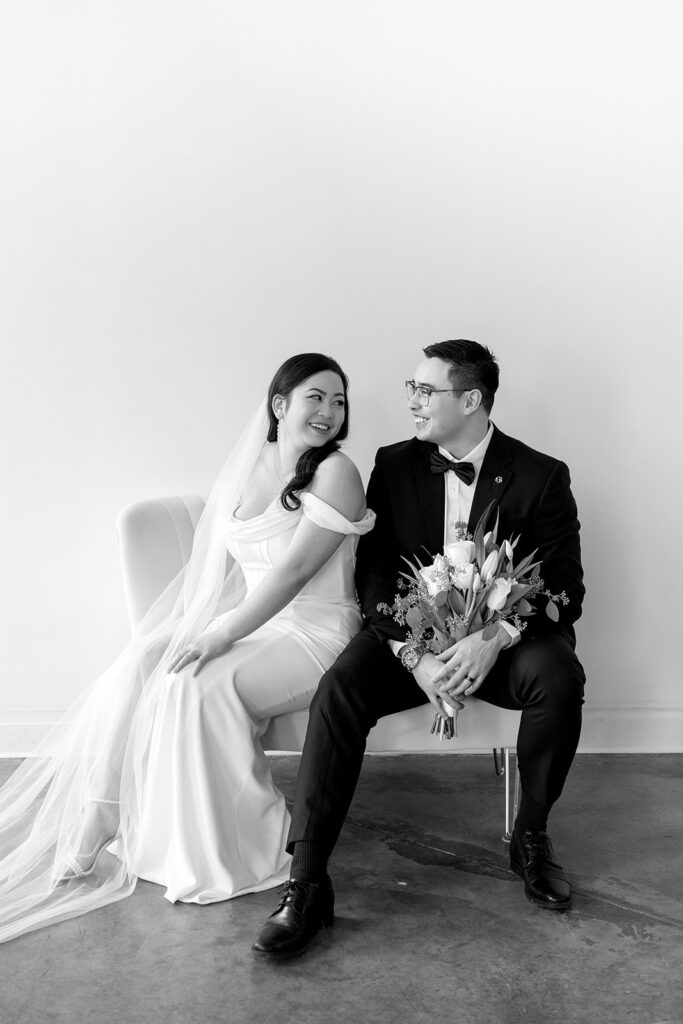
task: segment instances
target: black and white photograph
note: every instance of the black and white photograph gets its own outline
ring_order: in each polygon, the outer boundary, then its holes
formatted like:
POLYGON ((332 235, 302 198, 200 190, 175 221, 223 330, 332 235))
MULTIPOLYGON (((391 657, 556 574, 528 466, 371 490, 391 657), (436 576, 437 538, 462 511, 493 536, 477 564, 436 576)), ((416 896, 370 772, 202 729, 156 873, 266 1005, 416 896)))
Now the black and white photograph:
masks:
POLYGON ((0 7, 0 458, 3 486, 0 531, 0 1024, 394 1024, 683 1024, 683 700, 681 688, 680 391, 683 326, 683 7, 674 1, 351 0, 4 0, 0 7))

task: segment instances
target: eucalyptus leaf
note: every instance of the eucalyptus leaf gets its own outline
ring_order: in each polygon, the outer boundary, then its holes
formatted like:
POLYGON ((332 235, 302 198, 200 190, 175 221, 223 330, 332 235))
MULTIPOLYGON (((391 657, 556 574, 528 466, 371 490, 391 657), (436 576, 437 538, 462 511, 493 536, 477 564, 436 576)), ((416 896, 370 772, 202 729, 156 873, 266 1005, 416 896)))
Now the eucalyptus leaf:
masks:
POLYGON ((546 613, 551 620, 555 622, 559 622, 559 611, 557 606, 553 600, 549 600, 547 604, 545 609, 546 613))
POLYGON ((405 619, 408 626, 412 629, 418 629, 422 622, 423 617, 418 608, 412 607, 407 611, 405 619))

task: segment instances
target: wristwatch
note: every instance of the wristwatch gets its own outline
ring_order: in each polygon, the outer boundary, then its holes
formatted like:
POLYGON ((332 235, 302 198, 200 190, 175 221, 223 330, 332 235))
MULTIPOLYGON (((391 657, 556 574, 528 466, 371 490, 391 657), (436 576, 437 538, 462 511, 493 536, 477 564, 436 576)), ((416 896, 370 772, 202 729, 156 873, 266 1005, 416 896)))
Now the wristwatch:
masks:
POLYGON ((426 649, 422 646, 417 644, 405 644, 398 653, 403 667, 412 672, 416 668, 424 654, 426 653, 426 649))

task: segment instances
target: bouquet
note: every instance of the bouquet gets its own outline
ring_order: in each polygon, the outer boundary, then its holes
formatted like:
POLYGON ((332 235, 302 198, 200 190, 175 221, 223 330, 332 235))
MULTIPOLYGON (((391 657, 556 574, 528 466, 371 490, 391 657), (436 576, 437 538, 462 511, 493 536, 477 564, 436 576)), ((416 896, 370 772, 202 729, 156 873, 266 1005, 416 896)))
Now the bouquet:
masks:
MULTIPOLYGON (((454 540, 426 566, 414 555, 414 562, 404 558, 411 572, 401 572, 396 596, 392 607, 383 602, 378 605, 378 610, 392 616, 397 623, 408 628, 406 642, 438 655, 470 633, 482 631, 483 641, 491 640, 498 632, 498 623, 504 618, 522 632, 526 627, 525 618, 535 614, 531 599, 546 597, 545 612, 554 622, 559 620, 558 603, 568 604, 565 592, 555 595, 546 589, 540 574, 541 561, 534 561, 535 551, 515 564, 515 552, 520 536, 497 543, 498 516, 493 531, 485 532, 493 501, 484 511, 472 536, 464 527, 459 529, 454 540)), ((465 706, 461 700, 454 698, 456 709, 444 702, 449 717, 436 713, 431 731, 444 739, 457 735, 457 713, 465 706)))

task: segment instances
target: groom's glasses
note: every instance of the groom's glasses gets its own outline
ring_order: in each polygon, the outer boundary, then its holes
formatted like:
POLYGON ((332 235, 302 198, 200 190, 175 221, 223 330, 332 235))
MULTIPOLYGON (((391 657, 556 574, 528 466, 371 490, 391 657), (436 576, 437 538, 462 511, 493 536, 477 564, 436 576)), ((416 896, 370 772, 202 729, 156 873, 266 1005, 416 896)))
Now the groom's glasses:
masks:
POLYGON ((414 380, 407 380, 405 383, 406 393, 409 401, 416 397, 420 405, 425 407, 429 405, 432 393, 443 393, 450 392, 461 393, 472 389, 464 388, 460 388, 438 389, 426 386, 417 385, 414 380))

